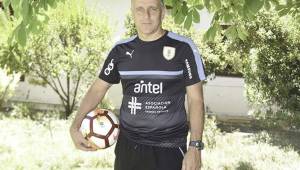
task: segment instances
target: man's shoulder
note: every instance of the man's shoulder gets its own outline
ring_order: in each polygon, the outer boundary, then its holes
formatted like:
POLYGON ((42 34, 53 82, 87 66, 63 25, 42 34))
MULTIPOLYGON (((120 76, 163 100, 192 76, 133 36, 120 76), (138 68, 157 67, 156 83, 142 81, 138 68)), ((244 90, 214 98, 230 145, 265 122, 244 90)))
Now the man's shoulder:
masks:
POLYGON ((169 31, 168 33, 168 37, 172 39, 180 42, 191 47, 193 47, 195 44, 192 39, 186 36, 182 35, 169 31))
POLYGON ((122 39, 118 41, 114 44, 113 48, 115 48, 121 45, 127 44, 134 40, 137 36, 138 35, 133 35, 135 36, 132 36, 128 38, 122 39))
POLYGON ((109 55, 117 55, 121 52, 125 50, 123 49, 127 49, 129 48, 128 44, 133 41, 134 41, 137 36, 136 35, 131 37, 123 39, 122 39, 116 42, 112 47, 109 52, 109 55))

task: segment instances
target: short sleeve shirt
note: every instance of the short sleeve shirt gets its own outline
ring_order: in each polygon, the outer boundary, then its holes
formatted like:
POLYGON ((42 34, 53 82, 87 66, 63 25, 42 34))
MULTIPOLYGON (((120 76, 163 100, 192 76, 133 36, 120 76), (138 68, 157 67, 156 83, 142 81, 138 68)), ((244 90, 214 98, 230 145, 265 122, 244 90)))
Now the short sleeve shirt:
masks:
POLYGON ((186 90, 186 86, 192 85, 205 79, 204 66, 199 52, 195 44, 190 39, 172 32, 167 31, 163 36, 156 40, 144 42, 136 36, 130 38, 119 42, 113 47, 105 61, 99 76, 103 80, 111 84, 122 83, 123 95, 122 104, 120 110, 120 122, 121 132, 130 139, 138 143, 155 146, 168 147, 176 147, 185 145, 188 129, 186 111, 184 106, 186 90))

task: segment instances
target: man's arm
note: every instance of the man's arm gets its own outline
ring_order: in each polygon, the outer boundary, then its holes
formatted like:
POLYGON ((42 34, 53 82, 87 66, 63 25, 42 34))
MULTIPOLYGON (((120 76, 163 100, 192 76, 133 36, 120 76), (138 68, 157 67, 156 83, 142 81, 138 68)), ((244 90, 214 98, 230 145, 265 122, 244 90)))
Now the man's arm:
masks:
MULTIPOLYGON (((198 140, 202 140, 202 136, 204 127, 204 106, 203 91, 203 87, 201 82, 186 87, 187 93, 188 108, 190 125, 190 140, 192 141, 198 140)), ((189 147, 184 159, 182 169, 185 170, 190 170, 199 169, 201 165, 201 151, 194 147, 189 147)))
POLYGON ((90 147, 88 142, 79 131, 82 121, 87 113, 96 108, 99 103, 101 102, 107 91, 110 87, 112 85, 100 79, 97 79, 91 86, 85 96, 81 102, 80 106, 70 128, 70 133, 73 141, 77 149, 88 151, 96 150, 94 148, 90 147))
POLYGON ((204 127, 204 106, 203 91, 203 87, 201 82, 198 83, 187 87, 187 93, 188 107, 190 126, 190 140, 193 141, 198 140, 202 140, 202 136, 204 127))

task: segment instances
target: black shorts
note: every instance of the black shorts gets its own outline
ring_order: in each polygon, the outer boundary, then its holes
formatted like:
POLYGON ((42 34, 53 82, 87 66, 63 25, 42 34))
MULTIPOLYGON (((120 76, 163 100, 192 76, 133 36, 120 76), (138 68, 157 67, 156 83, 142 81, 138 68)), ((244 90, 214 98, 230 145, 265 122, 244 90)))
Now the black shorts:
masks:
POLYGON ((151 146, 139 144, 129 140, 124 136, 120 134, 115 149, 115 153, 116 157, 115 159, 114 170, 181 170, 182 166, 182 162, 184 155, 186 152, 186 146, 183 146, 175 148, 168 148, 151 146))

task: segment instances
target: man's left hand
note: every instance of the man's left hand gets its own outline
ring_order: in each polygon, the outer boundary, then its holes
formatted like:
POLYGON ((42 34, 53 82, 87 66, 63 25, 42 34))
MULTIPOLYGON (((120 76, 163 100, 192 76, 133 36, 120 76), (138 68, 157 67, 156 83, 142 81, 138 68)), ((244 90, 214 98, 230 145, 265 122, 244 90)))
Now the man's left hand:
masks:
POLYGON ((199 170, 201 167, 201 151, 193 147, 189 147, 188 151, 187 152, 184 157, 182 164, 182 170, 199 170))

